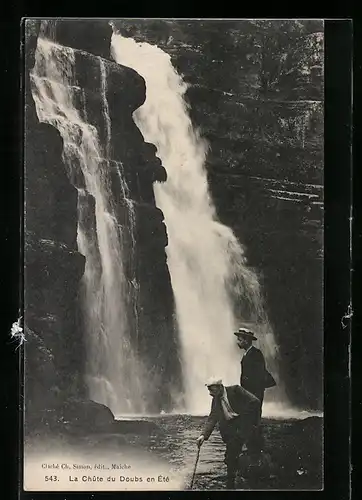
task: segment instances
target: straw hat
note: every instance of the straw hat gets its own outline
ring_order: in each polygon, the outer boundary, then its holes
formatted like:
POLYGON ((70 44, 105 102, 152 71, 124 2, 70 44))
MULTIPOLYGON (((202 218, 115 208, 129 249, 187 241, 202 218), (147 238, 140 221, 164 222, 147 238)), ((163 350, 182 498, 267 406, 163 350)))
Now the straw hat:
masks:
POLYGON ((236 332, 234 332, 234 336, 235 335, 238 337, 248 338, 256 341, 257 339, 252 331, 246 328, 238 328, 240 329, 236 332))

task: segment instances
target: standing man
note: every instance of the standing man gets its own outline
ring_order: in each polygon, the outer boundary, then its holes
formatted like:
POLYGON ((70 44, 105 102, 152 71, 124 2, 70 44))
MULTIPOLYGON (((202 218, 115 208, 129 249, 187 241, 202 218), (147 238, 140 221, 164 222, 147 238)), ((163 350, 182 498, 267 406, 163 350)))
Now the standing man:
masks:
MULTIPOLYGON (((244 354, 241 360, 241 371, 240 384, 243 388, 256 396, 260 402, 259 411, 259 417, 261 417, 265 389, 275 386, 276 383, 272 375, 267 371, 264 357, 261 351, 254 346, 252 342, 258 340, 251 330, 244 328, 239 328, 238 332, 234 332, 237 338, 237 344, 239 348, 244 350, 244 354)), ((254 445, 254 451, 259 452, 262 446, 262 438, 260 429, 258 429, 258 434, 255 438, 254 445)))
POLYGON ((196 441, 199 447, 209 438, 216 425, 219 424, 219 429, 222 439, 226 444, 225 462, 227 466, 227 489, 235 489, 235 479, 238 466, 238 459, 244 445, 254 433, 259 424, 259 412, 260 402, 255 396, 238 385, 228 386, 224 386, 221 379, 213 378, 206 385, 212 398, 211 410, 202 433, 196 441))

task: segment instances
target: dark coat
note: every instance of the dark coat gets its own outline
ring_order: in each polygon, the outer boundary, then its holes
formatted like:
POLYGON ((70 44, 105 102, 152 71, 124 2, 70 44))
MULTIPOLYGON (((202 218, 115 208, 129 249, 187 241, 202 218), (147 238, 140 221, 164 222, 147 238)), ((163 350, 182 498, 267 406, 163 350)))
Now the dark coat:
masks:
POLYGON ((253 346, 244 356, 241 361, 241 372, 240 385, 245 389, 255 395, 262 403, 263 401, 265 389, 277 385, 271 374, 266 369, 264 356, 260 350, 253 346))
POLYGON ((222 439, 226 442, 236 434, 241 435, 246 440, 259 423, 259 413, 260 401, 253 395, 238 385, 226 386, 227 397, 233 410, 240 415, 229 421, 225 419, 220 397, 216 396, 212 398, 211 410, 203 430, 203 434, 206 440, 208 439, 217 424, 219 424, 219 429, 222 439))

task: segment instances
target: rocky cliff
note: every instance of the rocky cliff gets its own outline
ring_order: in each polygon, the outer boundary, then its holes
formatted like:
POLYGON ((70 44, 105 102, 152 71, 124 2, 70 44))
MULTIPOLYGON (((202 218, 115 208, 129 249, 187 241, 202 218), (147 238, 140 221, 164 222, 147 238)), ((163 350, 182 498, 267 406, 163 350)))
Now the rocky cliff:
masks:
POLYGON ((141 21, 118 21, 114 24, 124 36, 130 36, 141 42, 156 44, 169 54, 173 63, 189 86, 187 94, 192 120, 210 144, 207 165, 210 185, 220 219, 232 228, 245 247, 249 262, 257 271, 263 284, 269 314, 280 348, 281 374, 291 401, 300 406, 321 407, 323 351, 322 319, 323 235, 323 22, 317 20, 295 21, 141 21))
MULTIPOLYGON (((111 126, 111 138, 105 159, 111 172, 111 188, 117 203, 116 210, 118 221, 124 228, 127 259, 125 269, 133 318, 132 334, 137 352, 153 361, 147 368, 160 380, 159 401, 154 400, 154 411, 169 404, 170 386, 179 385, 178 349, 173 318, 173 298, 165 251, 167 237, 162 214, 155 206, 152 182, 166 180, 166 172, 155 154, 155 146, 146 143, 132 119, 132 112, 143 103, 145 98, 145 85, 143 79, 133 71, 118 65, 109 59, 111 27, 105 22, 73 21, 55 21, 47 24, 45 35, 56 43, 74 49, 75 58, 77 107, 91 125, 96 126, 101 142, 105 144, 107 127, 111 126), (108 101, 110 124, 105 123, 103 93, 108 101), (100 63, 106 74, 106 88, 101 88, 100 63), (129 202, 133 204, 135 217, 130 228, 129 202), (119 171, 127 183, 120 183, 119 171)), ((27 21, 25 27, 25 249, 25 326, 29 336, 25 352, 26 400, 29 416, 47 408, 61 405, 70 398, 83 399, 87 397, 87 389, 84 382, 87 333, 84 328, 79 297, 80 281, 84 272, 85 258, 77 250, 77 218, 78 188, 85 188, 81 169, 73 168, 70 173, 62 158, 63 143, 58 131, 50 125, 39 123, 32 96, 29 74, 34 65, 34 58, 40 26, 38 21, 27 21)), ((91 213, 84 224, 95 224, 91 213)))

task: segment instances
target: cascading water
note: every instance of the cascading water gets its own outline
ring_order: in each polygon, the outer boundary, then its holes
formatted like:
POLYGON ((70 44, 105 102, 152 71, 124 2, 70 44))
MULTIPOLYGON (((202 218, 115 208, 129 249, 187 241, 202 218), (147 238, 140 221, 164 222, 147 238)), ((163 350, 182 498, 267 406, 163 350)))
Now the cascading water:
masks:
POLYGON ((137 43, 133 39, 122 36, 114 30, 111 46, 112 57, 119 63, 135 70, 146 80, 146 101, 134 114, 134 119, 145 139, 157 147, 157 153, 167 171, 168 178, 165 183, 155 183, 154 188, 157 205, 163 211, 168 232, 169 242, 167 249, 168 264, 175 298, 177 318, 181 344, 186 398, 186 411, 200 413, 208 410, 210 402, 204 383, 210 375, 219 374, 227 384, 238 384, 240 373, 240 353, 236 347, 233 332, 243 322, 251 323, 259 334, 260 342, 273 374, 277 376, 275 363, 276 349, 273 334, 263 307, 260 286, 256 275, 246 264, 243 249, 230 228, 220 224, 209 193, 205 164, 207 145, 192 125, 184 98, 187 86, 172 64, 170 56, 158 47, 145 43, 137 43))
MULTIPOLYGON (((82 281, 82 295, 87 354, 87 379, 91 399, 107 405, 117 414, 147 412, 147 376, 133 348, 130 336, 129 286, 124 273, 124 228, 117 221, 115 201, 112 194, 109 175, 110 169, 108 160, 111 135, 111 127, 106 96, 106 70, 104 61, 100 59, 100 75, 106 145, 103 149, 99 141, 97 129, 87 122, 86 114, 76 108, 77 99, 85 104, 85 96, 75 84, 75 50, 57 44, 42 36, 38 36, 35 65, 31 73, 32 93, 39 121, 50 124, 57 128, 63 139, 63 158, 71 180, 77 179, 78 199, 78 249, 86 258, 85 272, 82 281)), ((124 200, 130 222, 128 230, 132 235, 133 207, 127 196, 127 186, 118 164, 119 188, 124 200)))

